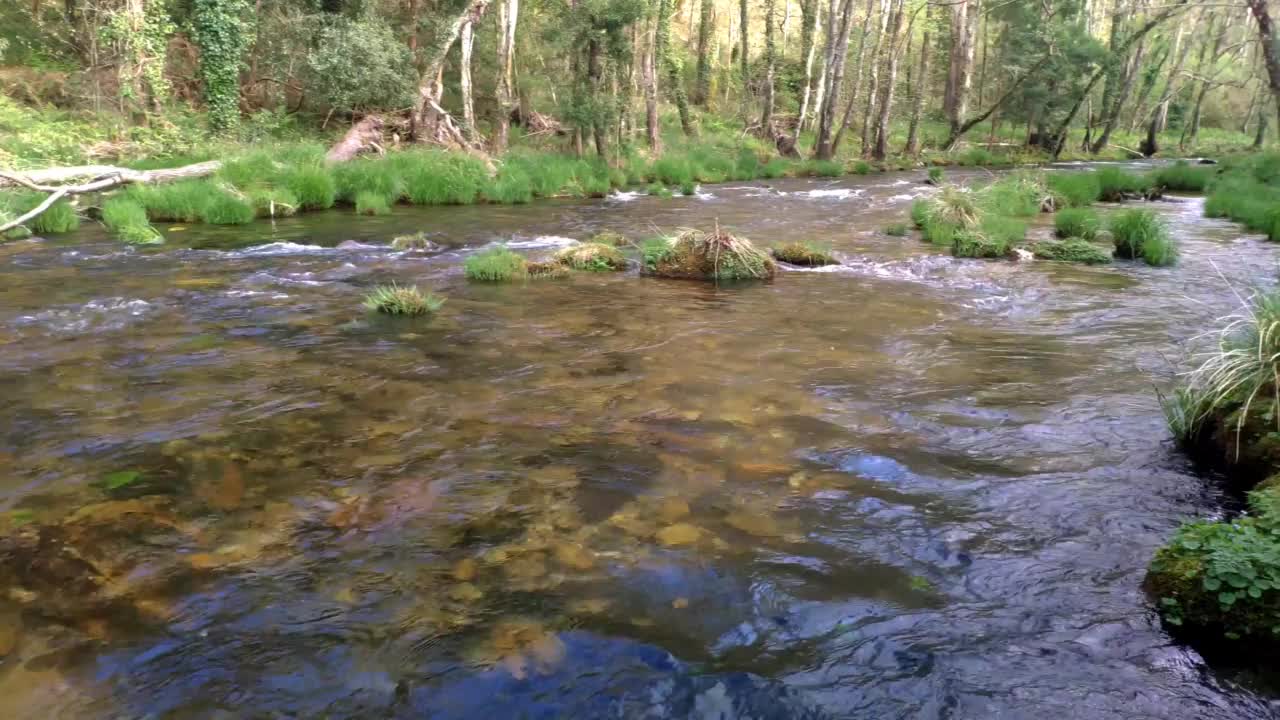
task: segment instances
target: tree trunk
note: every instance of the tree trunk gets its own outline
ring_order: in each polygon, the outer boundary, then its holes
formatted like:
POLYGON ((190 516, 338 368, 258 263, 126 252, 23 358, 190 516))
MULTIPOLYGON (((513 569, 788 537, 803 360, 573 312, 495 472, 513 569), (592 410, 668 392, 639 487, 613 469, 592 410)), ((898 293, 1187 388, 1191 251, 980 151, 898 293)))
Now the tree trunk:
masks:
POLYGON ((699 19, 697 42, 697 56, 696 75, 694 93, 691 100, 695 106, 706 108, 710 99, 711 77, 711 59, 710 44, 713 32, 713 16, 714 0, 700 0, 699 19))
POLYGON ((519 7, 519 0, 502 0, 499 9, 499 32, 497 52, 498 66, 496 89, 496 96, 498 108, 493 145, 497 152, 505 152, 509 141, 509 128, 511 113, 514 107, 514 59, 516 31, 519 7))
POLYGON ((872 112, 879 94, 880 67, 884 61, 885 49, 892 53, 891 44, 885 44, 885 38, 890 12, 889 0, 882 0, 880 4, 880 22, 871 56, 871 66, 867 84, 866 99, 860 128, 859 147, 860 153, 864 158, 869 156, 872 149, 870 145, 870 125, 872 112))
POLYGON ((828 17, 824 75, 822 87, 823 96, 819 113, 819 123, 814 155, 815 159, 828 160, 834 155, 833 133, 836 111, 839 101, 839 91, 843 81, 844 61, 847 49, 854 5, 853 0, 830 0, 828 17))
POLYGON ((670 52, 670 22, 674 7, 674 0, 660 0, 660 12, 658 20, 658 29, 656 38, 658 62, 666 77, 670 92, 677 106, 682 129, 686 137, 693 137, 695 133, 692 125, 687 98, 681 79, 680 64, 674 54, 670 52))
POLYGON ((976 4, 977 0, 958 0, 950 6, 952 14, 951 21, 952 41, 947 85, 944 94, 944 108, 953 136, 962 124, 967 111, 967 95, 971 82, 974 47, 974 28, 978 14, 976 4))
MULTIPOLYGON (((648 145, 652 155, 656 156, 661 153, 661 136, 658 112, 658 97, 656 55, 656 38, 646 19, 646 56, 644 62, 644 77, 646 113, 646 129, 648 141, 648 145)), ((654 7, 660 8, 663 0, 652 0, 654 7)))
POLYGON ((815 36, 822 4, 816 0, 802 0, 801 9, 802 17, 801 56, 804 60, 805 79, 797 129, 797 134, 808 126, 808 121, 811 97, 813 93, 813 71, 816 52, 815 36))
POLYGON ((1202 48, 1202 52, 1197 61, 1196 74, 1199 78, 1200 85, 1196 97, 1190 122, 1185 124, 1179 143, 1180 149, 1184 149, 1186 145, 1195 141, 1200 128, 1202 105, 1208 93, 1212 90, 1214 85, 1207 74, 1207 66, 1213 65, 1220 55, 1220 50, 1226 34, 1226 28, 1229 24, 1229 17, 1227 22, 1219 25, 1217 34, 1213 33, 1213 20, 1210 21, 1209 32, 1215 38, 1206 60, 1204 50, 1209 47, 1208 42, 1202 48))
POLYGON ((774 90, 776 63, 776 48, 774 26, 775 0, 764 0, 765 18, 765 54, 766 74, 762 101, 761 127, 765 137, 774 138, 773 122, 774 98, 774 90))
POLYGON ((863 31, 860 35, 858 48, 852 81, 852 89, 848 102, 845 107, 840 126, 836 131, 832 144, 832 150, 833 156, 837 151, 843 135, 852 125, 853 113, 861 92, 862 73, 865 57, 865 49, 867 37, 870 31, 870 24, 874 9, 874 0, 867 0, 867 7, 863 31))
POLYGON ((468 20, 461 28, 459 41, 460 49, 460 90, 462 103, 463 121, 463 131, 468 139, 474 143, 476 139, 471 64, 474 45, 474 23, 468 20))
POLYGON ((1252 147, 1259 150, 1263 148, 1268 122, 1268 115, 1263 111, 1259 116, 1259 123, 1252 147))
POLYGON ((609 139, 610 133, 606 118, 598 109, 602 104, 601 99, 604 87, 603 59, 602 55, 601 38, 594 36, 588 41, 587 54, 587 64, 589 88, 593 99, 593 106, 597 109, 592 115, 592 128, 597 154, 606 164, 609 159, 609 139))
POLYGON ((928 82, 930 46, 930 32, 933 20, 933 5, 928 5, 926 12, 926 23, 920 47, 919 71, 913 89, 913 107, 909 125, 908 138, 903 153, 913 156, 919 152, 918 130, 922 114, 928 82))
POLYGON ((749 62, 748 43, 749 15, 748 0, 740 0, 739 6, 740 14, 739 30, 740 34, 739 47, 739 55, 741 70, 744 116, 749 105, 748 99, 751 95, 749 62))
POLYGON ((489 0, 470 0, 466 5, 439 28, 438 33, 426 56, 419 82, 419 88, 411 121, 410 135, 415 139, 424 139, 449 145, 470 146, 470 142, 458 129, 450 116, 439 104, 441 92, 438 80, 448 52, 461 33, 464 25, 469 22, 478 22, 487 8, 489 0))
POLYGON ((1136 66, 1140 65, 1144 51, 1144 42, 1138 41, 1130 67, 1122 75, 1110 108, 1104 108, 1106 115, 1101 133, 1091 148, 1091 153, 1096 154, 1106 147, 1110 137, 1117 123, 1123 106, 1132 90, 1133 85, 1138 72, 1136 66))
POLYGON ((889 121, 893 100, 897 68, 897 37, 901 29, 904 0, 896 0, 889 24, 887 48, 885 55, 885 72, 879 100, 879 113, 872 156, 875 160, 882 161, 886 159, 889 128, 889 121))
POLYGON ((1179 81, 1192 44, 1190 41, 1182 42, 1186 29, 1186 23, 1181 21, 1175 39, 1175 48, 1181 47, 1176 56, 1175 62, 1167 77, 1165 87, 1153 110, 1153 114, 1157 118, 1155 128, 1156 133, 1163 131, 1166 125, 1169 105, 1180 86, 1179 81))
POLYGON ((1269 85, 1279 118, 1280 116, 1280 55, 1277 50, 1273 22, 1269 14, 1266 0, 1247 0, 1247 4, 1257 23, 1260 42, 1269 85))

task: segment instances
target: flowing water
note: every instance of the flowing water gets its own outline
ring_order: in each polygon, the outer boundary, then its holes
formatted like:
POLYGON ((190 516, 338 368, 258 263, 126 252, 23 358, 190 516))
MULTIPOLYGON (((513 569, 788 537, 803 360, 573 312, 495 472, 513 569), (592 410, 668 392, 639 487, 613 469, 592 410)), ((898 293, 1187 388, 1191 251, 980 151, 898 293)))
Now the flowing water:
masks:
POLYGON ((966 261, 879 231, 928 189, 917 173, 705 187, 697 198, 617 197, 516 207, 400 208, 390 218, 358 219, 338 211, 239 228, 173 227, 163 249, 126 249, 89 229, 67 240, 0 245, 0 513, 9 582, 0 619, 0 717, 464 717, 1043 718, 1268 718, 1280 712, 1264 678, 1206 663, 1163 631, 1140 585, 1148 559, 1181 520, 1223 507, 1217 483, 1195 472, 1171 445, 1152 387, 1169 385, 1189 344, 1239 303, 1232 291, 1275 277, 1276 248, 1224 222, 1201 219, 1202 199, 1155 203, 1183 243, 1176 268, 966 261), (715 222, 762 244, 805 238, 830 244, 845 264, 820 271, 785 270, 773 283, 722 287, 609 273, 496 287, 466 283, 459 262, 487 242, 508 241, 533 257, 606 228, 632 235, 715 222), (439 315, 422 321, 368 316, 358 303, 375 282, 429 285, 450 299, 439 315), (386 246, 392 235, 419 229, 443 245, 439 252, 397 253, 386 246))

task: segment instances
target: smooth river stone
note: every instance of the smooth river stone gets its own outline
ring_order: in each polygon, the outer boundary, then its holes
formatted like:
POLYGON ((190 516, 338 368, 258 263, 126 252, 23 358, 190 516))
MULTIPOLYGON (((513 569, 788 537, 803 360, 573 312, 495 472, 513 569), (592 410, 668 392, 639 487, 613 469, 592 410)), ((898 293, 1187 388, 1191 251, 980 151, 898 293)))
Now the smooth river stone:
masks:
POLYGON ((678 523, 664 528, 658 532, 656 537, 661 544, 668 546, 676 546, 696 543, 703 536, 703 531, 698 527, 688 523, 678 523))

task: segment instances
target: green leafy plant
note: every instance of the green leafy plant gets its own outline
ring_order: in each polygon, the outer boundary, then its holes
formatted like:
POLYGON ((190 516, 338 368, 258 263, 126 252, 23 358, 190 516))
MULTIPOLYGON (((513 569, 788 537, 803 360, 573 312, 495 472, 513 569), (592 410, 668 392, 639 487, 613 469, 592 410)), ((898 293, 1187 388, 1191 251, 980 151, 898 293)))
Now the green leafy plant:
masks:
POLYGON ((1117 256, 1130 259, 1141 259, 1152 266, 1161 266, 1172 265, 1177 260, 1177 250, 1165 224, 1157 214, 1149 210, 1135 209, 1118 212, 1110 218, 1109 229, 1113 236, 1117 256))
POLYGON ((239 121, 239 78, 243 56, 251 37, 248 8, 244 0, 193 0, 191 25, 194 39, 200 50, 200 70, 204 85, 204 93, 211 126, 218 132, 234 129, 239 121))
POLYGON ((1069 207, 1058 211, 1054 217, 1055 233, 1059 238, 1069 238, 1074 237, 1089 240, 1093 239, 1101 228, 1101 222, 1096 212, 1087 208, 1069 207))
POLYGON ((524 277, 526 273, 526 260, 504 246, 496 246, 472 255, 464 261, 464 273, 467 279, 486 282, 504 282, 524 277))
POLYGON ((386 314, 415 316, 433 313, 440 309, 445 301, 429 292, 423 293, 415 286, 403 287, 394 284, 378 286, 364 298, 363 305, 366 309, 386 314))

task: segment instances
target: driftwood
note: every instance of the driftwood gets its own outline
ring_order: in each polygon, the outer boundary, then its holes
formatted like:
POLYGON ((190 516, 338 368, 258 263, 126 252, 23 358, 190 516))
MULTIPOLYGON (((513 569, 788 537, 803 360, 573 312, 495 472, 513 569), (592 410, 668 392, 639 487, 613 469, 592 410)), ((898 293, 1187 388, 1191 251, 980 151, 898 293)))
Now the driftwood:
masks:
POLYGON ((366 149, 372 147, 378 147, 382 137, 382 131, 385 124, 383 119, 376 115, 369 115, 362 119, 350 128, 340 141, 330 148, 326 156, 327 162, 344 162, 352 159, 366 149))
POLYGON ((219 161, 208 161, 176 168, 142 171, 112 166, 85 166, 44 169, 20 173, 0 170, 0 187, 21 187, 49 194, 42 202, 30 211, 15 219, 0 225, 1 233, 31 221, 65 196, 105 191, 128 184, 157 184, 207 176, 216 172, 223 164, 219 161))

